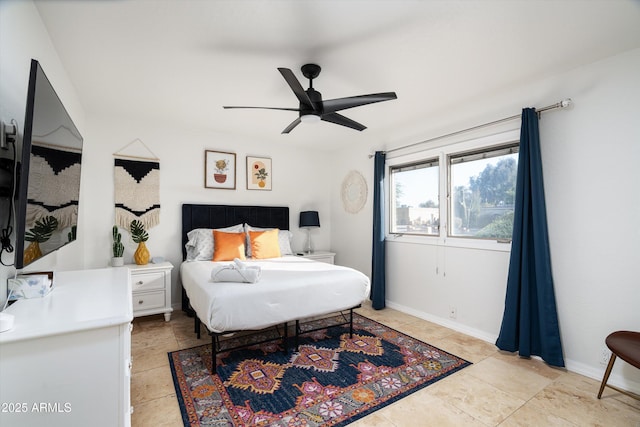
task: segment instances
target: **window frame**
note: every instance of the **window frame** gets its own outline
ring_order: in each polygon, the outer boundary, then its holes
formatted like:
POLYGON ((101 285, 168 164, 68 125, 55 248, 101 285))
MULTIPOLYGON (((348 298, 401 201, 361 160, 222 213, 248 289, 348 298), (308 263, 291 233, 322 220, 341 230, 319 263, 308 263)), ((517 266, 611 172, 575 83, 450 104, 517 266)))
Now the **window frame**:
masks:
POLYGON ((449 235, 449 172, 447 163, 449 154, 477 151, 489 148, 518 143, 520 135, 519 127, 513 128, 490 134, 477 132, 466 136, 465 140, 460 134, 453 137, 440 139, 437 143, 426 144, 423 149, 404 154, 399 150, 399 154, 388 154, 385 163, 385 215, 390 219, 385 221, 385 237, 387 242, 397 242, 473 249, 506 252, 510 252, 512 242, 503 240, 470 238, 449 235), (399 233, 391 232, 391 185, 390 172, 392 167, 404 164, 418 163, 434 158, 439 158, 439 187, 440 226, 438 235, 399 233))
MULTIPOLYGON (((437 233, 425 233, 414 231, 404 231, 402 232, 392 231, 396 225, 395 220, 397 216, 397 206, 395 206, 395 188, 393 178, 394 170, 409 168, 414 166, 425 165, 424 168, 438 167, 438 194, 437 198, 438 208, 438 219, 439 223, 442 212, 440 208, 441 200, 441 181, 442 171, 441 156, 437 155, 416 161, 410 161, 393 165, 389 165, 387 169, 387 174, 389 181, 389 194, 388 219, 387 229, 391 234, 398 235, 410 235, 436 237, 440 236, 440 224, 437 233)), ((414 168, 414 170, 423 168, 414 168)))
MULTIPOLYGON (((451 170, 454 165, 453 159, 459 159, 467 157, 479 157, 476 159, 471 159, 466 161, 473 161, 482 159, 500 157, 507 154, 515 154, 519 152, 519 141, 506 142, 491 146, 486 146, 482 148, 465 151, 452 152, 445 155, 446 160, 447 194, 447 224, 453 224, 453 220, 454 210, 452 206, 453 200, 453 196, 452 179, 453 175, 451 170), (494 154, 498 152, 504 152, 501 154, 494 154), (493 154, 488 156, 486 154, 493 154)), ((476 240, 498 241, 504 243, 510 243, 512 238, 507 239, 503 238, 484 238, 457 234, 453 235, 453 225, 447 228, 447 238, 471 239, 476 240)), ((464 161, 454 163, 456 164, 464 162, 464 161)))

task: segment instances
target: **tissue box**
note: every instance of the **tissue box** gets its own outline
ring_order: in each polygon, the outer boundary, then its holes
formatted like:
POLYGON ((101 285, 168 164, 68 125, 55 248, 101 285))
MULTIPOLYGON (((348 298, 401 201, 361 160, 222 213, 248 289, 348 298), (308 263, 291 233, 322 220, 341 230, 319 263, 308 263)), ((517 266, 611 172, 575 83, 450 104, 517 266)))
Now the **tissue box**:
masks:
POLYGON ((52 290, 53 286, 52 274, 44 273, 40 274, 30 274, 17 276, 16 279, 8 279, 8 287, 10 294, 9 300, 11 301, 20 299, 39 298, 46 296, 52 290))

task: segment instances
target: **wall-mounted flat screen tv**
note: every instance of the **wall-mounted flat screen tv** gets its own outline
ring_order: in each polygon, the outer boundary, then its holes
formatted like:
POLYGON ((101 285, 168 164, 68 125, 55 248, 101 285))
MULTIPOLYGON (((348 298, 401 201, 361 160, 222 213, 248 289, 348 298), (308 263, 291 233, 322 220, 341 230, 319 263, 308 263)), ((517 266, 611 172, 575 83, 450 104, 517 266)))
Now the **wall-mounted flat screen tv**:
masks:
POLYGON ((22 147, 19 187, 16 199, 16 218, 15 267, 19 269, 53 252, 76 239, 78 216, 83 139, 37 60, 31 60, 22 147))

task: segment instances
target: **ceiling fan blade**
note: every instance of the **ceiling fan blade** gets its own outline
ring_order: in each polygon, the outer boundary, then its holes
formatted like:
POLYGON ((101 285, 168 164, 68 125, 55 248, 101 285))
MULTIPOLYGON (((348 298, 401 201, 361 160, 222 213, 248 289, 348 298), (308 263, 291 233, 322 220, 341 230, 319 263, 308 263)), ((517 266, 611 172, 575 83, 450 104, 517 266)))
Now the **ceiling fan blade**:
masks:
POLYGON ((301 123, 301 122, 300 118, 298 118, 295 120, 285 128, 282 132, 282 134, 287 134, 292 130, 299 124, 301 123))
POLYGON ((284 68, 278 68, 278 69, 294 93, 302 105, 306 106, 311 109, 316 110, 312 102, 298 80, 290 69, 284 68))
POLYGON ((326 100, 322 102, 324 114, 364 105, 379 102, 397 99, 395 92, 387 92, 385 93, 381 93, 364 95, 326 100))
POLYGON ((326 113, 321 116, 321 120, 348 127, 360 131, 366 129, 366 126, 352 120, 340 114, 336 113, 326 113))
POLYGON ((223 106, 224 109, 262 109, 275 110, 294 111, 298 111, 299 113, 300 109, 298 108, 290 108, 270 107, 263 107, 243 106, 223 106))

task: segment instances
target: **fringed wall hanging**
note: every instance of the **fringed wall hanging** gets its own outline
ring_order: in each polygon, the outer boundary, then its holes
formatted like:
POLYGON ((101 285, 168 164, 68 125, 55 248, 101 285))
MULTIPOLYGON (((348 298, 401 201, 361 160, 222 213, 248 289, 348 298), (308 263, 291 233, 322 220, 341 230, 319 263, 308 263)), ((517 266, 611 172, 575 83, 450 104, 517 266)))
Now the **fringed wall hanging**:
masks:
POLYGON ((63 229, 77 224, 78 208, 78 200, 69 198, 70 194, 79 194, 81 166, 81 153, 79 149, 42 144, 34 142, 31 152, 29 188, 28 189, 27 224, 33 224, 37 221, 49 216, 55 217, 58 224, 58 229, 63 229), (74 188, 72 192, 69 188, 74 188))
POLYGON ((160 168, 160 161, 141 140, 136 139, 114 154, 114 173, 115 225, 128 230, 133 220, 140 220, 147 230, 159 224, 160 216, 159 174, 160 168), (135 144, 141 146, 149 153, 149 157, 142 155, 125 154, 124 150, 131 151, 135 144))

